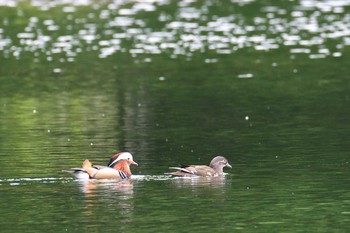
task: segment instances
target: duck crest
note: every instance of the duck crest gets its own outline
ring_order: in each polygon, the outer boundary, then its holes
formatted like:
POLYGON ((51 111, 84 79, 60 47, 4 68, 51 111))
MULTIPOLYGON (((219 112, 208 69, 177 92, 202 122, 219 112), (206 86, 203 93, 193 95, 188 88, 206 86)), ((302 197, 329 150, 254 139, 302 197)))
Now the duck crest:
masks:
POLYGON ((107 166, 113 168, 114 168, 117 163, 119 163, 119 161, 124 160, 129 160, 133 161, 133 157, 131 153, 127 152, 122 152, 118 153, 111 157, 111 158, 107 166))
POLYGON ((108 165, 108 167, 115 168, 116 168, 117 164, 121 162, 121 160, 117 160, 113 161, 112 158, 108 165))

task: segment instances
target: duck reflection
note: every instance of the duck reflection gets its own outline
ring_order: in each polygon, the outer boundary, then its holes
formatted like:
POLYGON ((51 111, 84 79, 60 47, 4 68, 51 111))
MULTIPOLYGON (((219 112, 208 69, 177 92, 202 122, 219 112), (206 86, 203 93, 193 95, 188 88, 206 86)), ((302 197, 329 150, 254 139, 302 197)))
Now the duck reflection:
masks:
POLYGON ((226 185, 226 180, 224 176, 219 176, 221 177, 180 177, 172 178, 171 180, 174 185, 178 188, 192 188, 201 187, 220 188, 224 188, 226 185))
POLYGON ((133 212, 134 208, 133 196, 134 196, 133 184, 131 180, 97 179, 89 179, 85 180, 79 180, 79 187, 82 193, 84 193, 86 198, 86 208, 85 212, 86 218, 91 219, 90 223, 93 225, 98 221, 104 220, 101 217, 107 212, 112 213, 117 216, 120 216, 119 220, 122 226, 126 223, 131 222, 131 216, 133 212))
POLYGON ((109 179, 88 179, 84 180, 78 180, 80 186, 80 190, 88 197, 92 197, 99 196, 103 198, 104 197, 112 196, 116 197, 120 197, 123 199, 129 199, 133 197, 133 184, 131 180, 109 179))

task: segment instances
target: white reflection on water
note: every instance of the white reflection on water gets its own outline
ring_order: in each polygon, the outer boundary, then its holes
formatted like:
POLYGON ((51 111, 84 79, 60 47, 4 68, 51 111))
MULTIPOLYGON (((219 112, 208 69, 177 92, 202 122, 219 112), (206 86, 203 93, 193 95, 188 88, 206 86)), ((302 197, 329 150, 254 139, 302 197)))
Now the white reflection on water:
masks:
POLYGON ((3 185, 9 185, 13 186, 20 185, 26 185, 29 183, 35 182, 46 183, 57 183, 57 182, 61 183, 65 183, 69 182, 73 180, 73 178, 64 178, 66 177, 59 178, 51 177, 37 178, 24 177, 20 178, 12 178, 0 179, 0 186, 3 185))
MULTIPOLYGON (((62 25, 55 19, 41 19, 37 17, 30 17, 23 31, 17 33, 17 38, 11 38, 6 28, 0 28, 0 50, 4 51, 4 55, 11 55, 19 59, 24 51, 37 53, 64 54, 68 57, 67 61, 74 61, 73 57, 83 52, 91 50, 98 50, 101 60, 116 53, 129 53, 135 57, 141 54, 156 54, 167 53, 171 57, 175 58, 179 55, 190 57, 196 52, 202 53, 209 51, 218 54, 231 54, 240 49, 247 48, 263 51, 278 49, 282 46, 290 47, 290 54, 309 54, 309 59, 322 58, 329 56, 337 57, 342 56, 341 49, 350 44, 349 38, 350 32, 350 15, 346 13, 345 7, 350 6, 350 0, 325 1, 311 0, 303 0, 293 3, 292 7, 274 6, 262 6, 259 12, 251 19, 240 12, 240 7, 248 7, 255 0, 237 1, 231 0, 232 5, 237 6, 237 10, 219 15, 212 11, 213 2, 207 1, 200 5, 193 1, 179 0, 172 14, 162 11, 162 6, 174 3, 166 0, 130 1, 105 1, 97 2, 89 0, 80 0, 76 1, 60 0, 53 1, 43 0, 32 0, 31 5, 45 11, 60 7, 68 20, 62 25), (157 13, 159 28, 155 28, 149 24, 149 19, 138 16, 144 12, 157 13), (79 6, 91 6, 85 17, 74 18, 74 14, 79 13, 79 6), (326 42, 331 40, 337 43, 332 47, 326 47, 326 42), (59 31, 61 35, 53 35, 59 31), (86 48, 85 44, 92 45, 86 48)), ((0 0, 0 7, 18 7, 20 1, 6 1, 0 0)), ((18 9, 18 17, 24 17, 23 10, 18 9)), ((46 60, 53 60, 58 59, 53 56, 47 56, 46 60)), ((9 19, 3 19, 4 25, 10 24, 9 19)))
POLYGON ((170 175, 132 175, 130 179, 126 180, 104 179, 76 179, 72 177, 43 177, 33 178, 29 177, 13 178, 0 179, 0 185, 8 184, 12 185, 23 185, 29 182, 54 183, 66 183, 76 181, 84 193, 90 193, 95 189, 101 188, 113 190, 120 191, 120 189, 127 190, 133 189, 133 181, 167 181, 182 180, 185 182, 194 183, 192 184, 201 183, 208 183, 220 181, 224 181, 226 176, 213 178, 209 177, 173 177, 170 175))
MULTIPOLYGON (((119 228, 124 229, 123 224, 131 223, 131 215, 134 210, 134 203, 133 199, 134 195, 134 188, 133 184, 131 180, 120 180, 110 179, 96 180, 86 179, 84 180, 76 180, 79 188, 81 192, 85 195, 85 209, 83 213, 87 219, 91 219, 95 220, 100 218, 101 214, 100 209, 102 205, 105 210, 102 214, 104 214, 111 211, 115 214, 115 210, 119 210, 117 216, 124 216, 118 220, 119 228)), ((90 227, 94 227, 94 223, 86 223, 90 227)))
POLYGON ((225 176, 221 177, 180 177, 174 178, 171 180, 175 187, 180 188, 188 188, 205 187, 220 188, 224 188, 226 184, 226 180, 225 176))
POLYGON ((227 173, 225 176, 219 177, 173 177, 170 175, 132 175, 131 179, 135 181, 135 182, 156 181, 167 181, 176 186, 174 187, 181 188, 189 188, 204 187, 223 188, 226 184, 227 173))
POLYGON ((127 199, 132 198, 134 193, 133 190, 133 184, 131 180, 126 180, 104 179, 99 179, 101 180, 93 179, 83 179, 81 180, 77 180, 80 189, 86 196, 90 197, 103 195, 106 196, 116 196, 116 192, 123 199, 127 199))

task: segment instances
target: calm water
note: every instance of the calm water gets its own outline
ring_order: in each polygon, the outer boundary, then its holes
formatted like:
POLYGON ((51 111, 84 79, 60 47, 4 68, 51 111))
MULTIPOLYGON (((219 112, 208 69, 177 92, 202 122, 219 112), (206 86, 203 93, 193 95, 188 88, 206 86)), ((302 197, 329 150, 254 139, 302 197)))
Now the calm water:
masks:
POLYGON ((164 0, 142 1, 26 1, 0 1, 0 166, 0 220, 1 232, 278 232, 348 232, 350 220, 349 150, 350 132, 350 39, 350 1, 319 1, 313 0, 281 1, 276 5, 275 1, 234 0, 228 1, 170 1, 164 0), (77 181, 61 170, 79 166, 86 157, 97 164, 106 164, 110 156, 119 151, 130 151, 140 166, 132 168, 134 175, 130 181, 77 181), (223 179, 174 179, 164 175, 170 166, 181 164, 208 164, 214 155, 225 155, 233 166, 223 179))

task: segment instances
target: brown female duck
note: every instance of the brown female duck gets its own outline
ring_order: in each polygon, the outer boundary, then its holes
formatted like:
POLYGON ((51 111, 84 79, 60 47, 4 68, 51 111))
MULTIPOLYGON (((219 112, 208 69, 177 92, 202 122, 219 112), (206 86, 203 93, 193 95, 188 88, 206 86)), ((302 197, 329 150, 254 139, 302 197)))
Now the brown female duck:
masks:
POLYGON ((223 176, 223 168, 226 167, 232 168, 232 167, 228 162, 226 158, 222 156, 215 156, 211 161, 209 166, 203 165, 195 165, 176 167, 170 167, 170 169, 174 169, 178 171, 175 172, 167 173, 173 176, 184 177, 194 177, 198 176, 203 177, 216 177, 223 176))

